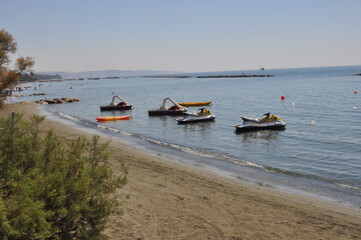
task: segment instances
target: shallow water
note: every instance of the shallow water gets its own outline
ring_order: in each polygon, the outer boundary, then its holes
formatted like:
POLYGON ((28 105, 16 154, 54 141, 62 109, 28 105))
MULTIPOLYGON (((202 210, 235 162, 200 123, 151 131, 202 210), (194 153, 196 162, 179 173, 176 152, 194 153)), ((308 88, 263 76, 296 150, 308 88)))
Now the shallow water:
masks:
MULTIPOLYGON (((43 98, 79 97, 83 102, 68 104, 48 105, 44 109, 55 114, 61 113, 76 118, 81 123, 96 123, 95 118, 99 116, 116 115, 132 115, 132 120, 101 123, 101 125, 129 134, 138 139, 144 139, 153 145, 175 150, 170 155, 180 151, 190 153, 196 158, 200 156, 204 158, 202 165, 215 159, 230 169, 240 166, 251 166, 246 173, 241 171, 234 175, 239 178, 248 178, 246 174, 266 176, 275 182, 279 181, 291 189, 298 182, 307 181, 302 188, 309 192, 318 193, 325 183, 335 194, 346 189, 346 194, 360 196, 361 182, 361 77, 352 75, 361 72, 361 66, 344 67, 314 68, 212 73, 193 73, 191 78, 153 78, 133 77, 129 78, 55 82, 45 83, 39 87, 39 83, 29 85, 36 86, 37 90, 27 90, 24 94, 35 92, 45 92, 47 96, 26 97, 15 100, 31 100, 43 98), (165 97, 171 97, 175 100, 181 102, 213 101, 208 108, 216 114, 216 121, 193 124, 178 125, 174 116, 148 117, 147 109, 159 107, 165 97), (240 116, 261 117, 266 111, 281 117, 287 124, 285 131, 264 131, 244 133, 236 133, 233 125, 241 122, 240 116), (99 106, 108 104, 114 94, 121 96, 134 105, 132 110, 120 112, 100 112, 99 106), (196 78, 197 75, 228 75, 243 74, 271 74, 276 76, 269 78, 196 78), (281 101, 279 96, 285 96, 285 100, 281 101), (311 126, 310 121, 315 121, 315 125, 311 126)), ((198 108, 189 108, 190 112, 198 108)))

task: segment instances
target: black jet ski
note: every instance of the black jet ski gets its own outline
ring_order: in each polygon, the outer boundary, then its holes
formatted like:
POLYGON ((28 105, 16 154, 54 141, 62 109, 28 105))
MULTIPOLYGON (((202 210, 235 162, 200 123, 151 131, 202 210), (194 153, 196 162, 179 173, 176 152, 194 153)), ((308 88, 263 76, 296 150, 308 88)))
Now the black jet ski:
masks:
POLYGON ((256 118, 240 117, 243 119, 243 123, 234 125, 234 126, 238 132, 247 131, 251 131, 267 129, 284 129, 286 125, 286 123, 281 119, 275 115, 270 115, 270 113, 266 113, 264 118, 256 118))
POLYGON ((216 117, 212 112, 204 108, 200 108, 198 113, 184 113, 183 117, 178 118, 175 120, 177 120, 179 124, 183 124, 190 123, 206 121, 213 121, 216 117))

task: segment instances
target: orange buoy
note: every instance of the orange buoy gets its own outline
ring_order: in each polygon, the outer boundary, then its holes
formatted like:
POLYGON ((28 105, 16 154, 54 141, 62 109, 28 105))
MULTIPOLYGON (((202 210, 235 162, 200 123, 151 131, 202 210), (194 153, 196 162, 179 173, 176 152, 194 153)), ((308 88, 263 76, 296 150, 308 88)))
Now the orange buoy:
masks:
POLYGON ((358 94, 358 92, 356 91, 354 91, 354 94, 358 94))
POLYGON ((281 96, 280 98, 281 100, 285 100, 285 96, 281 96))

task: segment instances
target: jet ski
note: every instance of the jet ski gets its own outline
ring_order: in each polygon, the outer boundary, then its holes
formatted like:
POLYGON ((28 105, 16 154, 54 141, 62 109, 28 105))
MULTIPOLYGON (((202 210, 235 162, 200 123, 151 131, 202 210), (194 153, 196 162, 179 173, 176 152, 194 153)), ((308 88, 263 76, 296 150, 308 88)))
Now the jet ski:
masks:
POLYGON ((267 113, 262 116, 266 116, 263 118, 256 118, 240 117, 243 119, 243 123, 234 125, 234 128, 235 126, 237 132, 247 131, 251 131, 267 129, 284 129, 286 125, 286 123, 281 119, 275 115, 271 115, 270 113, 267 113))
POLYGON ((187 109, 187 108, 180 105, 172 99, 168 97, 164 99, 163 102, 162 106, 160 108, 150 109, 148 111, 149 116, 169 115, 181 115, 188 110, 187 109), (174 104, 172 107, 168 107, 166 104, 168 100, 174 104))
POLYGON ((200 108, 198 113, 184 113, 184 116, 176 119, 177 120, 179 124, 194 123, 194 122, 209 121, 213 121, 216 117, 212 112, 204 108, 200 108))

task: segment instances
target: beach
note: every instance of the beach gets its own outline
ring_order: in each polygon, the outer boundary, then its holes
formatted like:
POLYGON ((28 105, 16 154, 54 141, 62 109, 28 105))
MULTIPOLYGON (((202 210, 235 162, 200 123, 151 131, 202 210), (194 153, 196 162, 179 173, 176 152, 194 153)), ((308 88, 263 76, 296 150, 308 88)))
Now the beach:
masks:
MULTIPOLYGON (((121 159, 129 169, 128 184, 117 192, 122 204, 120 208, 124 214, 110 216, 105 233, 112 239, 264 239, 361 239, 361 210, 318 199, 280 192, 264 186, 250 185, 230 178, 222 177, 194 167, 182 165, 160 156, 154 156, 140 151, 126 145, 120 140, 107 136, 101 135, 103 141, 111 140, 110 150, 113 159, 121 159)), ((79 135, 92 136, 86 132, 47 118, 42 125, 43 130, 54 129, 56 134, 65 139, 75 138, 79 135)), ((41 113, 37 104, 10 104, 0 111, 1 116, 8 115, 12 112, 23 113, 26 118, 35 113, 41 113)))

